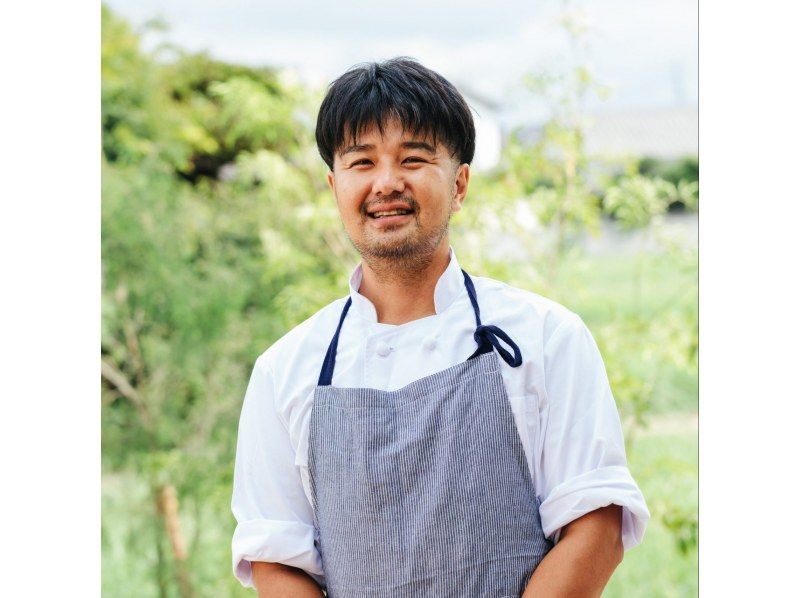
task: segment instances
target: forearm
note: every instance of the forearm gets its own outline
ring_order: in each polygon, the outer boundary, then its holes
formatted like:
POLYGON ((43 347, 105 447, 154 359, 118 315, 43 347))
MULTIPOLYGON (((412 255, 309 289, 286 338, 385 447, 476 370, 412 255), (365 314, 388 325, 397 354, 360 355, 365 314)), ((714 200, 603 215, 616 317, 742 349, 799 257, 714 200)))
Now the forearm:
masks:
POLYGON ((280 598, 288 596, 295 598, 318 598, 323 596, 321 588, 309 575, 300 569, 276 563, 252 562, 253 582, 259 598, 280 598))
POLYGON ((539 564, 529 582, 522 598, 531 598, 535 596, 545 596, 549 598, 568 597, 572 598, 599 597, 612 574, 621 561, 624 552, 621 537, 621 507, 613 504, 586 515, 572 522, 562 530, 561 539, 539 564))

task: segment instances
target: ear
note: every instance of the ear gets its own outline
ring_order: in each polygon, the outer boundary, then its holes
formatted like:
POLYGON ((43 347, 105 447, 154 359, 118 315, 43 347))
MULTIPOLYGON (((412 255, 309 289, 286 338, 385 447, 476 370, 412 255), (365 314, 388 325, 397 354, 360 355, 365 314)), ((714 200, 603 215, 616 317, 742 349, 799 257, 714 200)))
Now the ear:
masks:
POLYGON ((470 166, 466 163, 458 165, 455 175, 453 185, 453 197, 451 203, 452 211, 457 213, 461 209, 467 193, 470 175, 470 166))
POLYGON ((329 187, 334 194, 335 196, 335 181, 333 172, 332 170, 328 172, 327 177, 327 182, 329 187))

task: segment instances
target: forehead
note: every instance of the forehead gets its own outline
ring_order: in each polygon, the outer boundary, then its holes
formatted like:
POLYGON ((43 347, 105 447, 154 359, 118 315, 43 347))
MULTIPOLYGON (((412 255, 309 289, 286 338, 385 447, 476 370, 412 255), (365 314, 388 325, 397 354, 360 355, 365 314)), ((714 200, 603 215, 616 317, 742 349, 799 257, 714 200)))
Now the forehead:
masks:
POLYGON ((375 122, 366 124, 355 132, 348 126, 344 126, 345 134, 337 153, 341 154, 353 146, 362 145, 394 145, 409 141, 424 142, 430 145, 434 150, 438 149, 435 137, 430 131, 423 130, 415 131, 409 126, 404 126, 396 117, 384 121, 379 124, 375 122))

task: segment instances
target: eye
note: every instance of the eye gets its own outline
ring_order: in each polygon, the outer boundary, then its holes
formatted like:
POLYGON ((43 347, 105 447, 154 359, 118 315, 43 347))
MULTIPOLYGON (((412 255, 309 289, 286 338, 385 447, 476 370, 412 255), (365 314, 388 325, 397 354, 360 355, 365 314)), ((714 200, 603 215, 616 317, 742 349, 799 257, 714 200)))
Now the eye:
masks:
POLYGON ((422 158, 414 156, 412 156, 405 159, 404 162, 415 162, 419 163, 424 162, 426 161, 422 158))
POLYGON ((370 160, 366 159, 359 159, 351 164, 351 168, 353 166, 357 166, 371 164, 370 160))

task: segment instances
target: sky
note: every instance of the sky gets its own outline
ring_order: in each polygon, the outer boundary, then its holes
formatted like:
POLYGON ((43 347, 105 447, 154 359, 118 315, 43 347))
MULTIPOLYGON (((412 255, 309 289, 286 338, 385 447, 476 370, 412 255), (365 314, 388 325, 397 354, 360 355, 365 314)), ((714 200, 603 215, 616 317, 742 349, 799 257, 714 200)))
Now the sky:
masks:
MULTIPOLYGON (((356 0, 279 2, 274 0, 105 0, 110 7, 136 25, 158 16, 170 26, 165 38, 188 50, 205 50, 217 58, 244 64, 287 67, 301 80, 323 87, 353 64, 400 55, 413 56, 448 79, 497 105, 500 120, 508 124, 534 122, 545 114, 545 106, 523 91, 520 81, 526 72, 559 69, 568 46, 567 37, 556 22, 565 7, 564 0, 461 0, 457 2, 420 1, 388 2, 356 0)), ((588 28, 583 59, 598 80, 612 89, 609 98, 588 106, 596 112, 630 110, 697 104, 697 0, 575 0, 569 4, 588 28)))

